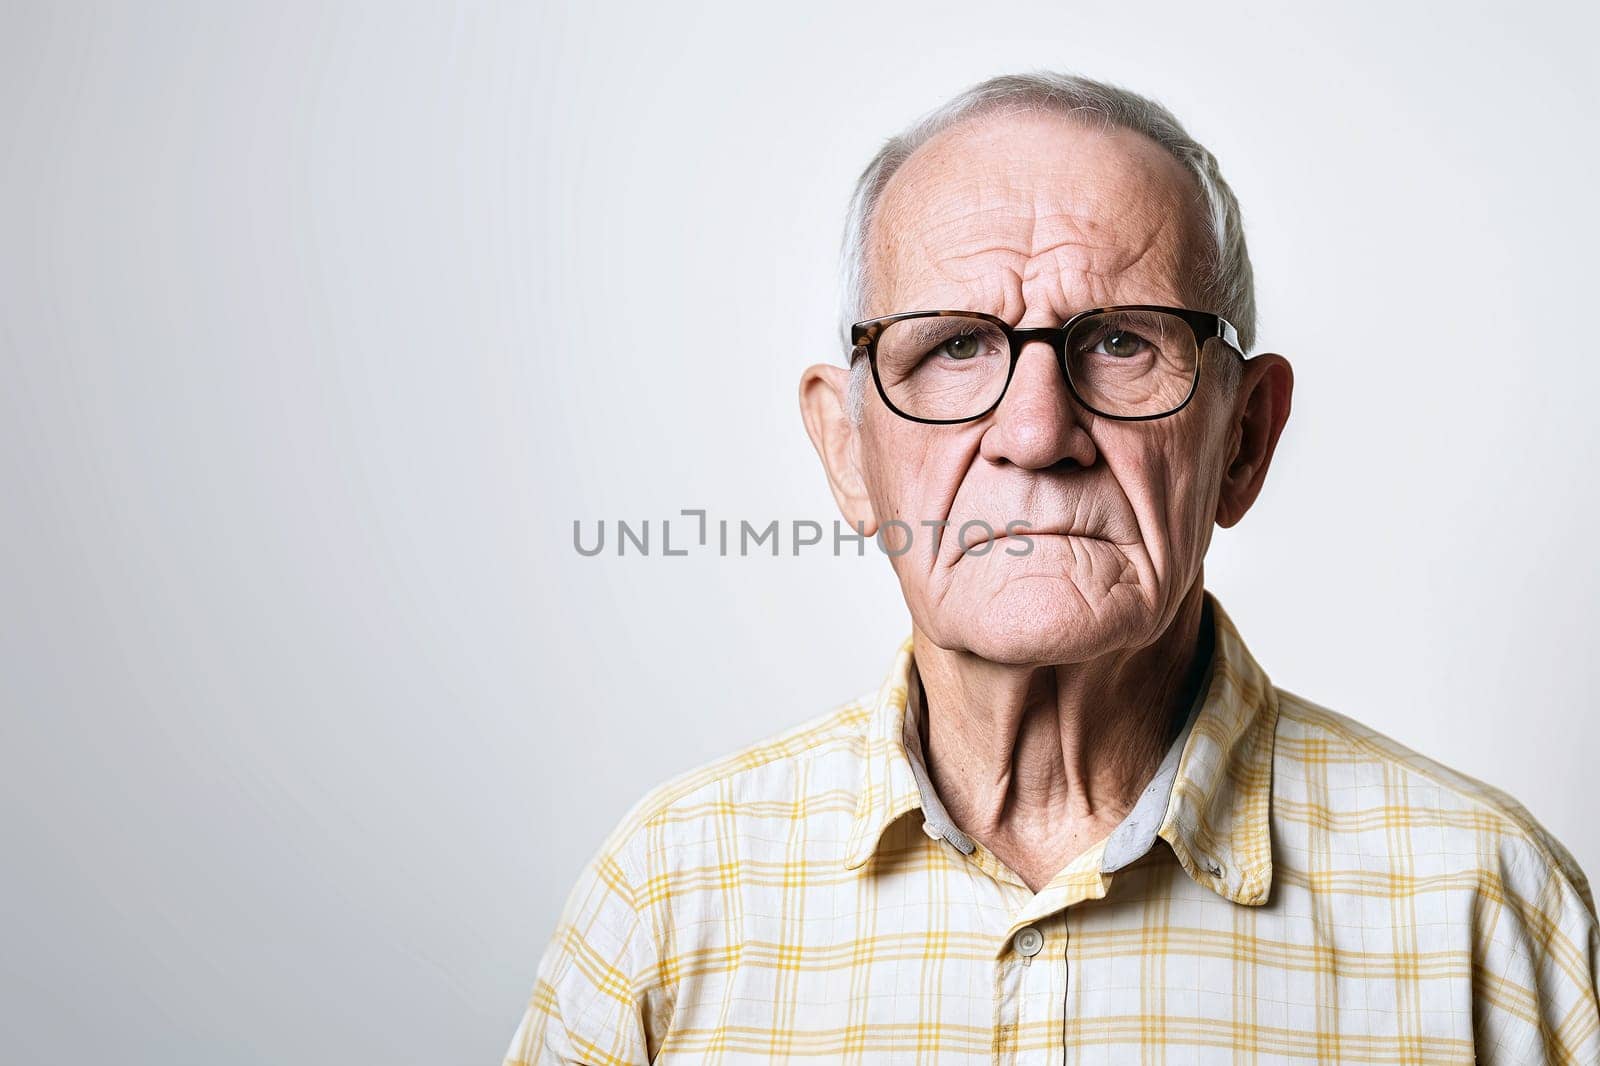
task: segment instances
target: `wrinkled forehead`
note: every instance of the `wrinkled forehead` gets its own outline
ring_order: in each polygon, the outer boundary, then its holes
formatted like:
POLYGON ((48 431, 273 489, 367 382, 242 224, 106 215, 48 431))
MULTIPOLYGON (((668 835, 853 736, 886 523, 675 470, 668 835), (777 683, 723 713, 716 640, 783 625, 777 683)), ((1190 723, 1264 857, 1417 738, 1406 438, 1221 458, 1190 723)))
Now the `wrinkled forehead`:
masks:
POLYGON ((1156 142, 1130 130, 1099 127, 1058 113, 1034 112, 972 120, 943 132, 917 149, 888 180, 868 234, 869 315, 935 308, 983 309, 1017 321, 1025 313, 1038 318, 1040 303, 1062 319, 1083 308, 1114 303, 1158 303, 1197 306, 1195 267, 1207 237, 1202 221, 1199 182, 1156 142))

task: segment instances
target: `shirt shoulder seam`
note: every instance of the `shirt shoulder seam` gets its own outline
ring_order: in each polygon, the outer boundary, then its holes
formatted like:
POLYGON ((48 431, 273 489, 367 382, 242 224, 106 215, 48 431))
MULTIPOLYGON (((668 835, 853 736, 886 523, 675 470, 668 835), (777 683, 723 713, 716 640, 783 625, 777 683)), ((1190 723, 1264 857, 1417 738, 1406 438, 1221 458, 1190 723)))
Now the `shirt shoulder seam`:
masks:
POLYGON ((834 742, 849 739, 868 715, 865 698, 857 698, 670 776, 641 795, 619 822, 607 843, 608 848, 620 849, 654 819, 672 810, 676 805, 706 789, 785 760, 810 756, 834 742))
POLYGON ((1572 886, 1591 911, 1595 910, 1588 879, 1568 850, 1512 794, 1479 778, 1438 761, 1355 718, 1319 704, 1276 685, 1279 697, 1280 722, 1289 719, 1338 737, 1345 744, 1433 784, 1480 811, 1490 814, 1512 837, 1532 847, 1541 859, 1572 886))

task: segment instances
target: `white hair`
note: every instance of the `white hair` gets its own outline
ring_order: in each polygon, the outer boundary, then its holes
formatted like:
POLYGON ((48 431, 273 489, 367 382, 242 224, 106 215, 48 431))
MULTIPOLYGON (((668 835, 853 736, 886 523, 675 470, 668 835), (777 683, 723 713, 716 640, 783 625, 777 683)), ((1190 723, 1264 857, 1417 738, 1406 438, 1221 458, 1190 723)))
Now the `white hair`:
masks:
MULTIPOLYGON (((870 224, 888 180, 915 150, 940 133, 964 121, 994 115, 1044 111, 1066 112, 1110 128, 1123 128, 1144 135, 1164 148, 1196 178, 1201 194, 1200 208, 1210 240, 1197 268, 1197 287, 1209 310, 1222 315, 1236 326, 1242 351, 1247 355, 1255 341, 1256 309, 1253 279, 1238 202, 1210 151, 1190 137, 1169 109, 1135 92, 1077 75, 1048 70, 994 77, 969 88, 886 141, 859 176, 849 203, 842 248, 843 288, 839 328, 847 359, 852 351, 850 326, 866 317, 869 303, 868 241, 870 224)), ((870 375, 866 359, 856 359, 852 368, 849 398, 850 420, 860 424, 870 375)))

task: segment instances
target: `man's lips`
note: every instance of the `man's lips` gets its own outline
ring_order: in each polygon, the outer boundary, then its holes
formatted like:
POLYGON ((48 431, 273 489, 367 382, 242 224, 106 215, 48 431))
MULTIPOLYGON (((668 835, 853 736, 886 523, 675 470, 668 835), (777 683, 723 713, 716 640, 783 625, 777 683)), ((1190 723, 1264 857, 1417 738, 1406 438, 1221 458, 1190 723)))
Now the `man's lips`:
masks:
MULTIPOLYGON (((960 551, 963 556, 976 548, 986 544, 991 545, 1000 540, 1009 538, 1054 536, 1075 537, 1082 539, 1103 539, 1085 530, 1067 528, 1045 527, 1039 528, 1004 530, 998 528, 992 536, 984 536, 965 544, 960 551)), ((1011 554, 1025 554, 1019 551, 1011 554)))

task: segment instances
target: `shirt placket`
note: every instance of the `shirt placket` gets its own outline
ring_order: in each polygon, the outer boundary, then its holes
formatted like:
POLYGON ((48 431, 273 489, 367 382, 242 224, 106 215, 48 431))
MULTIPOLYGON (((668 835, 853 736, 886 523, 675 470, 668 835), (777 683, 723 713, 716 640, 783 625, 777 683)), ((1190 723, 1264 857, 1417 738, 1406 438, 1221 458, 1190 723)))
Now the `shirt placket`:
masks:
POLYGON ((997 962, 994 1031, 994 1062, 999 1066, 1053 1066, 1064 1061, 1065 995, 1069 978, 1066 915, 1062 912, 1019 926, 1008 939, 997 962))

